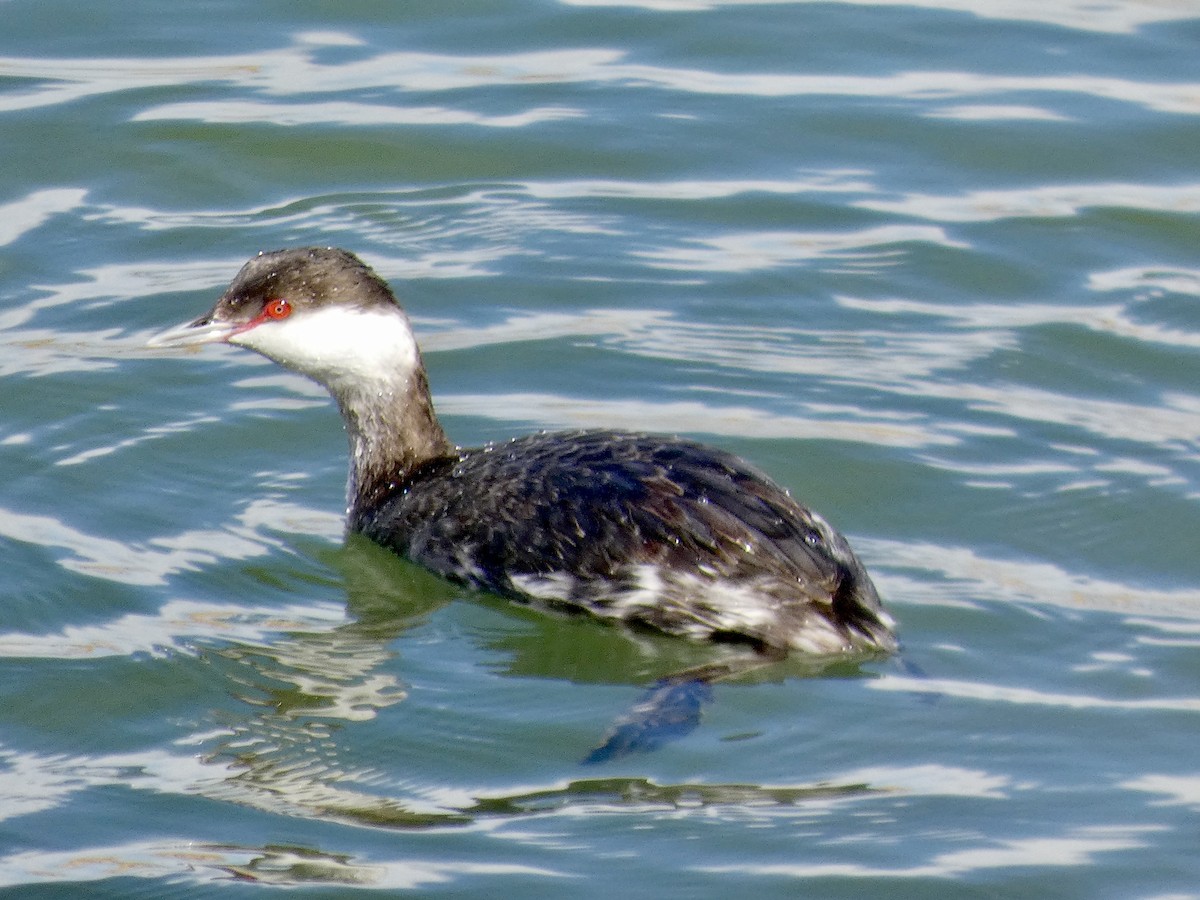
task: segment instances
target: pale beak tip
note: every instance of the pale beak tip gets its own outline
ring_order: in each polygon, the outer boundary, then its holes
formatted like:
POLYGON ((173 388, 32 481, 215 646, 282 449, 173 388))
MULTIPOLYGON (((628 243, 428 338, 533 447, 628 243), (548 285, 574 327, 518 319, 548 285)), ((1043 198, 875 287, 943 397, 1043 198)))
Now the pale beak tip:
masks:
POLYGON ((192 348, 225 341, 235 331, 229 324, 205 320, 201 319, 175 326, 153 335, 146 343, 148 349, 179 349, 192 348))

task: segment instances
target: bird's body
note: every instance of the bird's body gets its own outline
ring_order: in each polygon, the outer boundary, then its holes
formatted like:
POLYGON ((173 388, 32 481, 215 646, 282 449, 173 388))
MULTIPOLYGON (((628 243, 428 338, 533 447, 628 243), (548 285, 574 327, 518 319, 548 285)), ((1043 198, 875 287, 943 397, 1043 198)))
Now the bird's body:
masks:
POLYGON ((854 634, 854 590, 861 590, 868 577, 838 533, 736 457, 690 441, 607 431, 539 434, 477 449, 458 451, 424 465, 409 482, 399 482, 376 503, 351 512, 350 527, 445 576, 496 593, 566 606, 692 638, 719 638, 826 653, 847 649, 854 634), (829 627, 835 617, 847 627, 829 627))
POLYGON ((747 463, 724 451, 683 439, 610 431, 542 433, 474 449, 457 448, 448 440, 434 413, 421 357, 407 319, 387 285, 353 255, 341 250, 310 248, 262 254, 248 263, 210 313, 159 337, 162 347, 221 341, 249 347, 324 384, 339 405, 350 440, 348 527, 452 580, 519 599, 568 608, 692 638, 745 641, 768 651, 825 654, 894 650, 892 625, 862 564, 836 530, 747 463))

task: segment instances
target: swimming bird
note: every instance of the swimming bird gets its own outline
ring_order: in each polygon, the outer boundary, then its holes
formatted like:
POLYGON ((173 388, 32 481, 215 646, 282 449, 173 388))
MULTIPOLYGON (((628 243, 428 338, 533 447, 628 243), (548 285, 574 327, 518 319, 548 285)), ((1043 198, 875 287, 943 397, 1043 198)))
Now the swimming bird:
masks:
POLYGON ((154 347, 181 347, 222 342, 250 349, 325 386, 337 403, 350 441, 347 527, 455 582, 515 599, 569 610, 695 639, 744 642, 770 655, 890 652, 896 648, 892 623, 865 568, 840 533, 754 467, 728 452, 685 439, 613 430, 544 432, 468 449, 454 446, 437 420, 421 355, 408 318, 386 282, 356 256, 342 249, 310 247, 262 253, 247 262, 209 312, 155 337, 154 347))

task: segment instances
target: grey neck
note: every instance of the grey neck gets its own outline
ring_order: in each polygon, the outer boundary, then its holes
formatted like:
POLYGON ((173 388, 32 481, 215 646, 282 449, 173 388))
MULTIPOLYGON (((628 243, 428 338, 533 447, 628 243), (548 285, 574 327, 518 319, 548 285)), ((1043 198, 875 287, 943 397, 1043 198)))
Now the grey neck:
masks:
POLYGON ((352 527, 390 494, 405 484, 419 467, 432 460, 453 454, 454 448, 436 418, 423 369, 419 369, 409 377, 393 384, 379 383, 353 386, 344 391, 333 391, 344 421, 349 440, 350 464, 347 488, 347 513, 352 527))

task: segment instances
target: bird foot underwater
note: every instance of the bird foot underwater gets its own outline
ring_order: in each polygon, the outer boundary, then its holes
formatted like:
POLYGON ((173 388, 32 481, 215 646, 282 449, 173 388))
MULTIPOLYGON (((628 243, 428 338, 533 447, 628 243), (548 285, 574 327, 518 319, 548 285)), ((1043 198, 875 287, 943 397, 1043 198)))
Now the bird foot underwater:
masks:
MULTIPOLYGON (((784 655, 774 654, 761 657, 697 667, 656 681, 629 710, 613 722, 601 745, 592 750, 581 762, 584 766, 610 762, 635 754, 653 752, 692 733, 700 724, 705 706, 714 702, 714 683, 783 661, 784 655)), ((909 678, 921 679, 929 677, 920 665, 900 653, 890 657, 890 666, 909 678)), ((922 705, 931 705, 937 702, 937 697, 923 692, 911 692, 922 705)))
POLYGON ((654 752, 667 744, 685 737, 699 726, 705 705, 713 701, 715 683, 754 671, 782 661, 787 655, 779 652, 764 652, 724 661, 693 667, 658 680, 630 709, 613 723, 602 744, 586 756, 581 763, 589 765, 612 761, 636 753, 654 752))
POLYGON ((603 743, 584 758, 583 764, 590 765, 608 762, 636 753, 650 752, 691 733, 700 723, 703 706, 713 700, 713 689, 709 682, 695 678, 676 679, 668 678, 654 684, 631 709, 614 723, 603 743))

